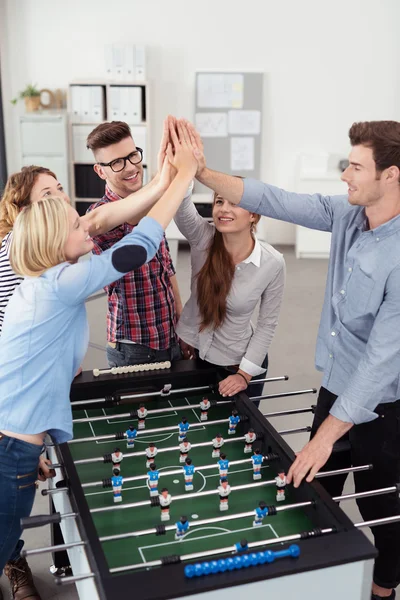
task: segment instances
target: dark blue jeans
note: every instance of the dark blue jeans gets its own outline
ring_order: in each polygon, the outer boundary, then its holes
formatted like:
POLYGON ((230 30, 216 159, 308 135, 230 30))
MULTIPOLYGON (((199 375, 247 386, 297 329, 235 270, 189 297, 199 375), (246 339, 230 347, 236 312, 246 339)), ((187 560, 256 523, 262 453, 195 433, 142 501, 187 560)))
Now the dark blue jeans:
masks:
POLYGON ((23 441, 0 434, 0 575, 6 562, 18 559, 20 551, 23 545, 23 541, 19 539, 21 534, 20 519, 30 515, 35 497, 39 458, 43 448, 23 441))
POLYGON ((133 344, 117 342, 115 349, 108 345, 107 346, 107 359, 110 368, 120 366, 126 366, 130 365, 179 360, 182 358, 180 347, 178 343, 174 343, 170 348, 163 350, 155 350, 144 345, 138 344, 133 344))

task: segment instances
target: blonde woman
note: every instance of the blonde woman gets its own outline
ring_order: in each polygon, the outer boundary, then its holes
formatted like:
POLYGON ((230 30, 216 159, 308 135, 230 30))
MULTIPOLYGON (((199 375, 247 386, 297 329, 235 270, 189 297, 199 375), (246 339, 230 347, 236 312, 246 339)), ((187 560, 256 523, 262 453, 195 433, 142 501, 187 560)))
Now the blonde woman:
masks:
POLYGON ((197 162, 190 147, 184 139, 176 144, 174 157, 169 149, 169 159, 177 173, 167 191, 133 231, 107 251, 86 261, 76 261, 92 249, 93 243, 89 236, 89 227, 71 206, 59 198, 49 198, 30 204, 17 217, 14 226, 10 258, 14 272, 25 278, 9 301, 5 315, 0 343, 0 489, 7 492, 0 494, 0 573, 20 537, 20 519, 29 515, 33 504, 37 469, 45 435, 49 434, 55 443, 65 442, 72 437, 72 421, 69 396, 71 382, 88 346, 88 326, 84 302, 89 295, 154 257, 161 240, 164 230, 174 215, 197 169, 197 162))

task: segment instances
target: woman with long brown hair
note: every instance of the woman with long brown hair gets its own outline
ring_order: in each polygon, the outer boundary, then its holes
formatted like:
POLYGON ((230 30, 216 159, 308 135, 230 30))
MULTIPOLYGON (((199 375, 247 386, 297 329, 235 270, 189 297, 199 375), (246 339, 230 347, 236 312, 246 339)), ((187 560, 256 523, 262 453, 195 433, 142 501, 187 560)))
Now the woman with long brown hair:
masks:
MULTIPOLYGON (((260 216, 249 212, 229 202, 215 193, 212 208, 212 224, 199 215, 191 199, 185 199, 175 217, 176 224, 190 244, 192 273, 191 284, 191 295, 183 310, 178 324, 177 333, 188 346, 188 355, 191 347, 196 349, 201 359, 219 366, 228 367, 235 373, 220 381, 219 390, 223 396, 231 396, 245 389, 252 378, 260 378, 266 372, 268 365, 268 350, 275 331, 283 295, 285 275, 285 266, 283 256, 270 245, 257 239, 255 232, 260 216), (251 322, 252 314, 259 303, 259 312, 256 327, 251 322)), ((250 387, 251 396, 261 395, 263 384, 255 384, 250 387)))

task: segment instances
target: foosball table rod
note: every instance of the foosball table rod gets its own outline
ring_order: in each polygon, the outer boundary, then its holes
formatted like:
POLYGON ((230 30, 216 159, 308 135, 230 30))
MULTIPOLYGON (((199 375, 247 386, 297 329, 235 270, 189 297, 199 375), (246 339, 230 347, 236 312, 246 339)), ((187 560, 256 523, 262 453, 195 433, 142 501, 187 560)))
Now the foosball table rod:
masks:
MULTIPOLYGON (((100 481, 90 482, 82 484, 82 488, 94 487, 98 486, 107 487, 111 487, 111 478, 100 481)), ((128 477, 123 477, 124 484, 128 482, 144 480, 148 478, 147 474, 128 477)), ((164 471, 159 473, 159 477, 183 474, 182 466, 180 469, 174 469, 170 471, 164 471)), ((253 459, 249 458, 233 461, 229 461, 229 468, 234 465, 241 465, 251 463, 253 459)), ((218 462, 206 465, 196 466, 196 470, 200 471, 212 469, 218 469, 218 462)), ((263 456, 263 461, 269 461, 278 459, 279 455, 271 453, 263 456)))
MULTIPOLYGON (((105 402, 110 402, 117 404, 122 400, 131 399, 154 398, 159 396, 164 397, 170 396, 173 394, 192 393, 201 391, 216 392, 216 385, 209 385, 187 388, 180 388, 174 389, 170 384, 166 384, 160 391, 129 394, 125 394, 100 398, 88 400, 76 401, 72 403, 72 408, 83 405, 105 402)), ((282 376, 272 377, 259 380, 250 381, 249 385, 259 383, 269 383, 289 380, 289 376, 282 376)))
MULTIPOLYGON (((106 463, 111 462, 111 455, 107 454, 100 457, 96 457, 87 459, 81 459, 74 461, 74 465, 81 464, 89 464, 98 462, 102 462, 106 463)), ((278 431, 277 433, 281 435, 287 435, 307 432, 311 432, 311 427, 308 426, 304 427, 278 431)), ((124 454, 124 459, 133 458, 140 456, 147 456, 145 451, 140 452, 135 452, 124 454)), ((159 448, 157 454, 174 451, 179 451, 179 447, 172 446, 174 447, 159 448)), ((229 443, 238 442, 240 441, 245 442, 245 437, 241 436, 233 439, 228 439, 224 440, 224 446, 229 443)), ((212 445, 212 441, 208 442, 203 442, 191 445, 191 449, 210 446, 212 445)), ((257 439, 262 439, 262 437, 257 436, 257 439)))

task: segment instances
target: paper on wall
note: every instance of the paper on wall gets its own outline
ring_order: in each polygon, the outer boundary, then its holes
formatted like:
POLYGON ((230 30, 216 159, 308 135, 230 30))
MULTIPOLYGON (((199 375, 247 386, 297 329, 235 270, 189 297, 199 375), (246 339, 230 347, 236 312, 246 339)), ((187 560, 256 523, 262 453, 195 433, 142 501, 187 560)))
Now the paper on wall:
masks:
POLYGON ((244 78, 242 74, 205 74, 199 73, 197 81, 197 104, 199 108, 243 108, 244 78))
POLYGON ((227 137, 228 133, 228 118, 226 113, 196 113, 195 120, 196 128, 202 137, 227 137))
POLYGON ((254 170, 254 152, 255 146, 253 137, 231 137, 231 171, 249 170, 250 171, 254 170))
POLYGON ((232 110, 228 112, 229 132, 231 134, 237 134, 258 135, 260 134, 261 112, 256 110, 232 110))

